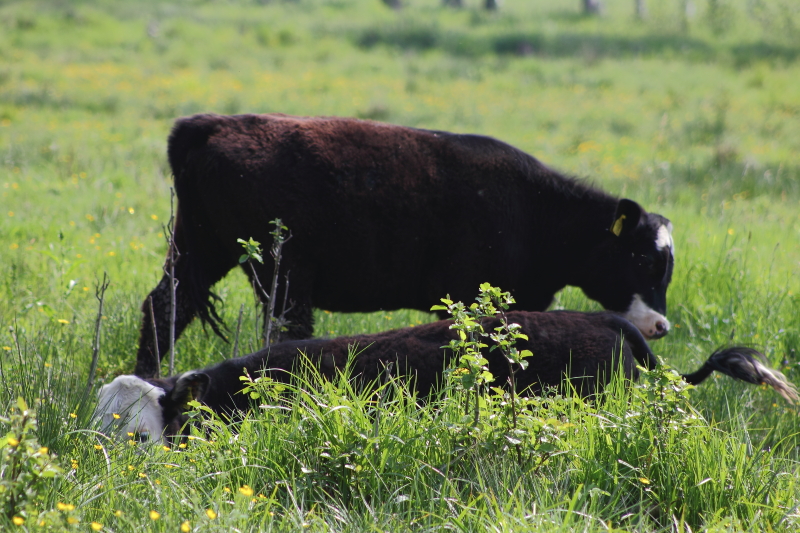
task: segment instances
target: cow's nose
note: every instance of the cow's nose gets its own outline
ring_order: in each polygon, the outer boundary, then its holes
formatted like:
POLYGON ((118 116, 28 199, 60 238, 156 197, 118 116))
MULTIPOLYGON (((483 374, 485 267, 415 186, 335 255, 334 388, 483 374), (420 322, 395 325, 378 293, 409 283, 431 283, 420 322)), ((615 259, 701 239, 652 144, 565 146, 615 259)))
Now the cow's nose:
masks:
POLYGON ((653 336, 654 339, 660 338, 666 335, 669 330, 669 326, 667 322, 662 320, 658 320, 655 325, 656 332, 653 336))

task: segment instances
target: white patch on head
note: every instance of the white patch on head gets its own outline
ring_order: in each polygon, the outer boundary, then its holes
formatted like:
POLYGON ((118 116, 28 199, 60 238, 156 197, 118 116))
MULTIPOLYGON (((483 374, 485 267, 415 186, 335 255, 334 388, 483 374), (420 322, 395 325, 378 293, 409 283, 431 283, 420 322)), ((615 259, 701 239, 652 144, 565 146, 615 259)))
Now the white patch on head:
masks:
POLYGON ((140 378, 132 375, 120 375, 110 383, 101 387, 99 394, 99 402, 94 416, 102 420, 102 432, 119 431, 123 436, 129 433, 147 434, 151 440, 162 439, 162 433, 164 428, 163 413, 158 399, 165 394, 164 390, 147 382, 140 378))
POLYGON ((635 294, 631 304, 623 316, 637 327, 646 338, 651 339, 663 337, 669 330, 670 324, 666 317, 650 308, 642 299, 639 294, 635 294))
POLYGON ((658 250, 662 250, 665 248, 669 248, 674 257, 674 242, 672 236, 672 224, 668 223, 659 227, 655 244, 658 250))

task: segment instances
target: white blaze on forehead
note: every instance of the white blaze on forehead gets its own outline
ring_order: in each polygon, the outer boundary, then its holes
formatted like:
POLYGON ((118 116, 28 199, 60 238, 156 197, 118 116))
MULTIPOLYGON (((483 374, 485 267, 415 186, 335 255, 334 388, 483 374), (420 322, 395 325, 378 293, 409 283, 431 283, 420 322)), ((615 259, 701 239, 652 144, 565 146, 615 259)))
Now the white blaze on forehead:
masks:
POLYGON ((639 294, 635 294, 628 310, 622 315, 628 320, 637 327, 646 338, 651 338, 663 336, 669 330, 670 324, 666 317, 650 308, 642 299, 639 294), (656 325, 661 324, 660 328, 656 325))
POLYGON ((655 243, 658 250, 662 250, 665 248, 669 248, 674 257, 674 242, 672 236, 672 224, 668 222, 668 224, 660 226, 657 233, 657 237, 655 243))
POLYGON ((99 394, 99 404, 94 416, 101 418, 103 432, 116 428, 124 435, 128 433, 147 433, 151 439, 160 439, 164 428, 163 415, 162 409, 159 403, 159 398, 165 394, 164 390, 132 375, 123 375, 117 377, 110 383, 101 387, 99 394))

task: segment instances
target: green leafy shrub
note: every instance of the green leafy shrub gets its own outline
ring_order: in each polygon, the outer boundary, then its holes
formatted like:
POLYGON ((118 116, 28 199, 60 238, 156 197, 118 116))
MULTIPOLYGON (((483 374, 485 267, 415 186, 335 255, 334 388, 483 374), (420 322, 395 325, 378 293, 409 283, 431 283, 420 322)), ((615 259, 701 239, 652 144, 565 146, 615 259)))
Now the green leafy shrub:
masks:
POLYGON ((441 300, 444 305, 433 306, 431 311, 446 310, 453 318, 452 328, 458 332, 459 338, 451 341, 448 346, 456 356, 455 367, 447 370, 446 375, 456 393, 456 402, 464 405, 464 416, 450 426, 456 438, 456 448, 462 454, 477 448, 491 453, 506 452, 513 448, 520 463, 533 463, 538 468, 554 454, 562 453, 568 449, 567 441, 562 438, 575 425, 562 416, 571 400, 553 394, 544 399, 517 395, 515 373, 528 367, 527 359, 533 355, 530 351, 517 349, 515 345, 518 339, 527 340, 527 336, 519 331, 520 325, 507 322, 505 312, 514 301, 511 294, 483 282, 475 302, 468 307, 461 302, 453 302, 448 297, 441 300), (499 351, 508 365, 508 388, 490 386, 494 380, 484 352, 499 351), (484 319, 500 317, 500 324, 491 331, 484 331, 484 319))
POLYGON ((0 423, 6 433, 0 441, 0 506, 2 507, 3 519, 17 525, 22 525, 29 519, 40 518, 40 514, 49 514, 41 511, 46 503, 47 496, 51 489, 51 480, 63 472, 56 462, 56 456, 45 447, 41 447, 35 435, 37 427, 35 413, 22 398, 18 398, 15 406, 11 408, 8 416, 0 417, 0 423))

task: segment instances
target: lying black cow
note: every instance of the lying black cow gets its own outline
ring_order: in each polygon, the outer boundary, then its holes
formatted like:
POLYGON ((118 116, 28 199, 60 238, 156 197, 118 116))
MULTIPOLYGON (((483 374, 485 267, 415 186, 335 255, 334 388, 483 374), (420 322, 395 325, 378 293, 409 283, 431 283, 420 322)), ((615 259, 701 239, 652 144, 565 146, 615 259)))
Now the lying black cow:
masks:
MULTIPOLYGON (((184 414, 188 400, 197 399, 218 413, 225 414, 246 410, 250 404, 249 396, 241 394, 243 369, 255 378, 264 368, 264 375, 279 381, 287 381, 301 351, 317 362, 322 373, 329 377, 344 366, 353 345, 359 350, 353 363, 353 372, 368 380, 374 380, 390 362, 398 374, 411 376, 419 394, 425 396, 438 382, 453 352, 443 347, 456 337, 449 321, 439 321, 424 325, 376 334, 326 339, 297 340, 276 344, 265 350, 205 368, 162 379, 144 379, 130 375, 120 376, 101 389, 98 413, 105 428, 119 423, 123 432, 146 434, 151 437, 179 435, 186 418, 184 414)), ((600 391, 620 364, 627 378, 638 378, 637 364, 653 369, 657 361, 641 333, 629 322, 614 313, 547 312, 508 312, 508 320, 521 326, 521 332, 528 335, 528 341, 518 341, 518 348, 533 351, 528 368, 515 375, 518 391, 537 394, 546 386, 561 386, 565 375, 580 393, 587 395, 600 391)), ((780 372, 768 368, 758 360, 764 356, 751 348, 731 347, 714 353, 698 371, 683 376, 688 383, 699 384, 715 370, 749 383, 770 385, 791 402, 797 399, 796 389, 780 372)), ((508 367, 501 353, 487 350, 485 356, 498 383, 507 383, 508 367)), ((487 320, 483 328, 488 331, 500 324, 499 320, 487 320)))
MULTIPOLYGON (((570 284, 582 288, 586 295, 631 320, 648 339, 667 334, 666 292, 673 270, 672 224, 662 216, 645 212, 636 202, 615 197, 560 174, 512 146, 487 137, 423 130, 344 118, 305 118, 280 115, 197 116, 178 120, 169 138, 168 153, 178 200, 175 241, 181 254, 174 268, 178 279, 176 331, 178 335, 197 314, 219 334, 220 322, 214 310, 210 288, 236 265, 243 250, 237 240, 252 237, 267 246, 271 241, 272 219, 281 218, 294 235, 284 248, 281 272, 290 272, 290 338, 307 338, 313 334, 313 306, 339 312, 360 312, 406 308, 426 310, 444 294, 461 301, 472 299, 475 287, 485 281, 510 291, 523 310, 546 310, 557 291, 570 284)), ((146 378, 157 374, 149 301, 145 300, 135 374, 146 378)), ((169 283, 166 275, 151 293, 160 356, 168 350, 169 283)), ((254 265, 262 283, 272 279, 272 265, 254 265)), ((278 291, 277 309, 282 307, 283 290, 278 291)))

